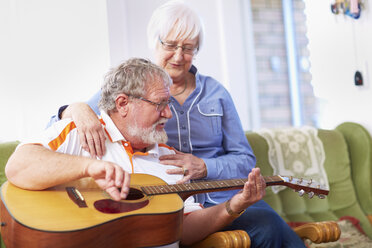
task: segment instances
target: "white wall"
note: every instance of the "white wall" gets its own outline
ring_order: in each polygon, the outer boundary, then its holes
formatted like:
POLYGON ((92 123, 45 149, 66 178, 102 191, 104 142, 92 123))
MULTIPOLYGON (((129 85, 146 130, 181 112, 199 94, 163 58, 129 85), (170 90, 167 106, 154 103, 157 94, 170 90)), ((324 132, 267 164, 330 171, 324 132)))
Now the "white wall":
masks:
POLYGON ((353 121, 363 124, 372 132, 372 116, 371 112, 372 98, 371 78, 372 74, 372 21, 370 1, 363 1, 366 8, 362 10, 360 19, 355 20, 350 17, 342 15, 335 15, 331 13, 330 8, 331 1, 317 0, 306 0, 306 11, 308 23, 308 32, 312 79, 315 93, 320 101, 320 107, 319 126, 323 128, 333 128, 342 122, 347 121, 353 121), (354 85, 354 74, 356 70, 362 71, 366 85, 361 87, 354 85))
MULTIPOLYGON (((60 105, 86 100, 99 89, 103 76, 110 66, 132 56, 152 57, 146 43, 146 25, 154 8, 166 0, 31 0, 0 0, 0 141, 20 139, 42 130, 50 117, 60 105)), ((360 19, 356 20, 349 17, 333 15, 330 11, 331 0, 305 0, 307 17, 310 54, 314 90, 321 103, 320 107, 319 126, 323 128, 332 128, 344 121, 354 121, 363 124, 372 131, 372 120, 370 108, 372 104, 372 48, 372 19, 369 1, 364 1, 365 6, 360 19), (353 78, 355 70, 361 70, 367 85, 361 87, 354 86, 353 78)), ((205 45, 197 56, 195 63, 202 73, 210 75, 221 81, 230 91, 236 104, 245 129, 254 128, 254 121, 250 116, 255 110, 254 87, 249 89, 248 81, 255 77, 252 72, 253 65, 250 59, 251 36, 245 32, 251 24, 249 17, 249 4, 244 0, 187 0, 197 10, 204 20, 207 34, 205 45)))
POLYGON ((50 116, 56 112, 58 106, 76 101, 86 100, 99 89, 104 74, 110 65, 106 2, 101 0, 0 0, 0 7, 0 141, 20 139, 42 130, 48 121, 50 116))
MULTIPOLYGON (((0 9, 0 141, 21 139, 43 130, 51 115, 55 113, 59 106, 76 101, 85 101, 99 89, 104 75, 111 65, 115 65, 132 56, 153 58, 147 46, 146 27, 153 10, 166 0, 52 0, 0 0, 0 9)), ((226 86, 232 94, 245 129, 250 129, 252 122, 249 116, 257 106, 250 103, 248 80, 254 79, 248 66, 252 59, 248 48, 253 46, 246 32, 249 6, 244 0, 187 0, 189 4, 199 12, 205 22, 206 38, 204 45, 195 60, 195 64, 203 74, 207 74, 214 77, 226 86)))

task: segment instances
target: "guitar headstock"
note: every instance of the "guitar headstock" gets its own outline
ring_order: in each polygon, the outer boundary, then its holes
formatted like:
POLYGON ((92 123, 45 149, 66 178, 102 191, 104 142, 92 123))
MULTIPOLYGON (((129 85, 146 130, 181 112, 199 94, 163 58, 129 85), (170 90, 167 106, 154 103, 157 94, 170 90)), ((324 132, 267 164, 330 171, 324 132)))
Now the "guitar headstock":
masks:
POLYGON ((302 178, 298 179, 291 176, 290 177, 280 176, 283 180, 281 184, 291 188, 298 192, 300 196, 303 196, 305 193, 308 194, 309 198, 312 198, 316 194, 319 198, 324 199, 327 194, 328 196, 329 190, 324 188, 320 184, 315 181, 311 179, 307 180, 302 178))

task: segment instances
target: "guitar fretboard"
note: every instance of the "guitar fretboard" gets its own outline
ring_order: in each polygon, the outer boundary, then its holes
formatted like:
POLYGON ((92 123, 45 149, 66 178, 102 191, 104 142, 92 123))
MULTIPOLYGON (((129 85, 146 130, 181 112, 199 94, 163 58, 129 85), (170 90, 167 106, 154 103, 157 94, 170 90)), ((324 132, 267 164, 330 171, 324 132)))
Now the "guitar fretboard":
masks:
MULTIPOLYGON (((143 192, 147 195, 154 195, 176 193, 195 192, 218 191, 242 188, 247 179, 230 179, 226 180, 203 181, 181 184, 162 185, 146 186, 141 187, 142 192, 143 192)), ((268 176, 264 177, 267 186, 280 184, 283 180, 281 177, 277 176, 268 176)))

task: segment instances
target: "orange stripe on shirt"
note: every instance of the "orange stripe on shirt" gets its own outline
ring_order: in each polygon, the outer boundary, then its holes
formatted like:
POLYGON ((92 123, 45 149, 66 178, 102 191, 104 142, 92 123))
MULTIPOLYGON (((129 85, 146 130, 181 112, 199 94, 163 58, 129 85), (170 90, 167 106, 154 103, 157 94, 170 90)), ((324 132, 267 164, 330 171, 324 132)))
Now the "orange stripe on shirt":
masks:
POLYGON ((70 131, 76 128, 76 126, 74 122, 70 122, 62 131, 59 135, 58 137, 48 143, 49 147, 54 151, 55 151, 63 144, 66 139, 67 135, 71 132, 70 131))
POLYGON ((133 174, 134 172, 133 157, 134 155, 143 156, 147 156, 148 154, 148 152, 142 153, 144 152, 137 152, 133 153, 133 149, 130 143, 131 142, 125 141, 121 141, 122 144, 130 160, 132 171, 133 174))
POLYGON ((99 120, 104 127, 104 130, 107 135, 108 139, 109 137, 110 142, 113 142, 112 139, 107 130, 105 127, 106 127, 106 125, 103 119, 101 117, 99 120))
POLYGON ((161 143, 157 145, 160 147, 164 147, 174 151, 176 151, 176 149, 165 144, 161 143))

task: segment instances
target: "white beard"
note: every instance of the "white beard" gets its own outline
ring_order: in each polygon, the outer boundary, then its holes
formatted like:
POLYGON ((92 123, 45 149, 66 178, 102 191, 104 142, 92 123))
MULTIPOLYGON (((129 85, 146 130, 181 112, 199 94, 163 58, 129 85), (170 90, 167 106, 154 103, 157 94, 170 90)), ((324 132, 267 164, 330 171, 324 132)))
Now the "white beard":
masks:
POLYGON ((128 129, 129 134, 134 137, 140 138, 143 143, 152 145, 158 143, 166 143, 168 139, 167 135, 165 131, 165 130, 158 131, 156 130, 156 126, 160 123, 162 123, 167 122, 163 119, 162 119, 151 126, 153 127, 147 128, 141 128, 136 125, 136 124, 132 126, 130 125, 128 129))

